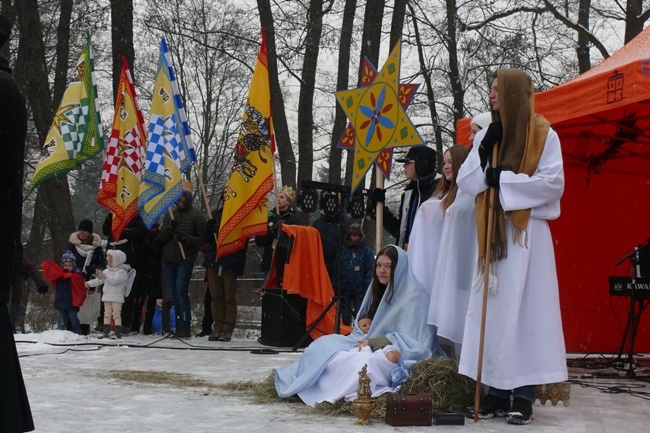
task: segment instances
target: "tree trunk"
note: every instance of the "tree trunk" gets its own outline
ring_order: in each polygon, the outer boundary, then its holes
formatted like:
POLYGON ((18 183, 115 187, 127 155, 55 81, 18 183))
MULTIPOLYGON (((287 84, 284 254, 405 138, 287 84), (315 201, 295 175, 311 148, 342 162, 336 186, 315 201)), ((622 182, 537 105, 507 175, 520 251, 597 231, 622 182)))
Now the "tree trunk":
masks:
MULTIPOLYGON (((581 74, 587 71, 591 68, 589 41, 582 32, 578 32, 578 38, 576 52, 577 50, 577 57, 579 69, 579 73, 581 74)), ((589 15, 591 4, 591 0, 580 0, 579 4, 578 19, 578 24, 582 27, 588 30, 589 28, 589 15)))
MULTIPOLYGON (((42 30, 40 24, 37 0, 22 0, 17 3, 17 11, 21 28, 19 45, 18 58, 16 64, 17 75, 20 85, 25 89, 31 109, 35 126, 41 143, 45 141, 53 115, 52 102, 49 91, 42 30)), ((28 254, 35 256, 37 251, 43 246, 43 227, 39 225, 47 221, 52 239, 50 257, 56 257, 62 253, 70 234, 74 229, 70 191, 67 176, 63 175, 53 179, 39 186, 35 207, 32 228, 26 249, 28 254)), ((66 27, 60 23, 59 27, 66 27)))
POLYGON ((282 175, 282 184, 291 186, 295 188, 296 184, 296 161, 291 142, 284 106, 284 102, 278 76, 277 58, 275 44, 274 24, 269 0, 257 0, 260 17, 261 27, 265 30, 267 46, 268 69, 270 85, 273 122, 276 142, 282 175))
POLYGON ((314 93, 320 41, 322 33, 323 0, 311 0, 308 15, 308 25, 305 44, 305 52, 303 60, 298 112, 298 143, 299 153, 298 180, 312 180, 314 159, 313 150, 313 125, 314 93))
MULTIPOLYGON (((352 42, 352 36, 357 0, 346 0, 343 17, 339 47, 339 53, 337 79, 337 91, 348 89, 349 75, 350 53, 352 42)), ((337 103, 336 108, 329 159, 329 183, 337 184, 341 184, 342 178, 342 149, 337 148, 338 143, 344 132, 348 122, 346 114, 337 103)))
MULTIPOLYGON (((447 30, 449 65, 449 70, 448 74, 453 96, 453 106, 454 126, 457 120, 464 117, 464 89, 460 78, 460 74, 458 66, 458 51, 456 34, 457 32, 457 9, 456 0, 446 0, 447 30)), ((455 131, 452 135, 452 142, 456 142, 455 131)), ((440 148, 436 150, 442 155, 442 147, 440 143, 440 148)))
POLYGON ((60 4, 61 8, 60 13, 60 17, 57 29, 56 64, 55 71, 55 76, 52 101, 53 103, 52 109, 56 112, 57 105, 64 95, 66 88, 67 72, 70 54, 69 46, 70 34, 70 25, 73 6, 73 0, 61 0, 60 4))
MULTIPOLYGON (((409 3, 409 8, 413 21, 414 34, 418 51, 418 56, 420 65, 420 69, 423 77, 431 119, 434 131, 437 156, 440 161, 443 154, 443 147, 442 130, 440 123, 439 116, 437 112, 435 96, 432 83, 430 70, 428 68, 426 64, 417 20, 415 12, 409 3)), ((438 164, 438 170, 441 170, 442 164, 438 164)))
POLYGON ((392 50, 395 45, 401 38, 403 30, 405 16, 408 0, 395 0, 394 5, 391 26, 390 41, 389 50, 392 50))
POLYGON ((625 21, 626 25, 625 30, 625 36, 624 43, 626 44, 643 31, 644 21, 642 17, 643 7, 643 0, 628 0, 626 6, 625 21))
POLYGON ((111 12, 111 29, 113 77, 113 96, 115 101, 118 89, 122 66, 122 56, 125 56, 130 67, 133 80, 135 81, 133 68, 134 62, 133 29, 133 0, 110 0, 111 12))

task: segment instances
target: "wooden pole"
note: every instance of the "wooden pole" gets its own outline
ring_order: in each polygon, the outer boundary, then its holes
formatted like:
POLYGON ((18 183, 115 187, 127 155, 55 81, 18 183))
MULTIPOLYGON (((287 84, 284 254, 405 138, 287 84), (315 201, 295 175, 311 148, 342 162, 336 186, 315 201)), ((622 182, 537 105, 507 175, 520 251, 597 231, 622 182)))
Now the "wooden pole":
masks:
MULTIPOLYGON (((474 422, 478 422, 478 417, 480 404, 481 384, 483 355, 487 306, 489 287, 491 256, 492 233, 493 229, 495 212, 495 204, 496 188, 490 186, 489 195, 489 202, 486 245, 485 250, 485 263, 483 271, 484 275, 483 293, 480 330, 479 346, 477 370, 474 413, 474 422)), ((495 167, 497 166, 498 150, 498 143, 493 146, 493 156, 492 161, 495 167)))
MULTIPOLYGON (((192 165, 194 165, 199 183, 201 193, 204 199, 205 204, 209 219, 213 219, 208 198, 201 172, 198 166, 197 161, 192 165)), ((213 233, 214 238, 215 242, 215 246, 218 245, 217 234, 213 233)))
MULTIPOLYGON (((183 259, 186 259, 186 257, 183 246, 181 242, 177 241, 178 244, 180 249, 181 253, 183 259)), ((174 218, 173 213, 170 206, 168 209, 171 221, 174 221, 174 218)))
MULTIPOLYGON (((376 252, 377 254, 382 247, 383 239, 383 209, 384 203, 378 201, 376 205, 376 252)), ((374 187, 384 189, 384 177, 381 171, 377 165, 376 167, 376 183, 374 187)))

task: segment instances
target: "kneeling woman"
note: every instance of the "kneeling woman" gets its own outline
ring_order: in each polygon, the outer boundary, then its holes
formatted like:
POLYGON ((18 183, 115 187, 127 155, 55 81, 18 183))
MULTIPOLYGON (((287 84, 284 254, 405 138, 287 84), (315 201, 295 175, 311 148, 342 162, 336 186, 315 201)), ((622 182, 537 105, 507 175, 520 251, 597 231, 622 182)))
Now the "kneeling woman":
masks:
POLYGON ((278 369, 275 375, 275 386, 279 397, 289 397, 296 394, 307 404, 311 406, 324 401, 333 402, 341 398, 352 400, 357 397, 358 371, 368 363, 368 374, 372 381, 370 385, 373 397, 395 390, 408 378, 411 367, 418 361, 440 352, 434 341, 434 328, 426 323, 428 311, 429 296, 426 290, 417 280, 412 273, 406 253, 401 248, 391 245, 382 249, 377 255, 373 279, 363 301, 354 325, 354 331, 348 336, 328 335, 315 340, 305 351, 298 362, 278 369), (359 328, 359 318, 373 319, 366 334, 359 328), (397 351, 401 356, 394 356, 397 351))

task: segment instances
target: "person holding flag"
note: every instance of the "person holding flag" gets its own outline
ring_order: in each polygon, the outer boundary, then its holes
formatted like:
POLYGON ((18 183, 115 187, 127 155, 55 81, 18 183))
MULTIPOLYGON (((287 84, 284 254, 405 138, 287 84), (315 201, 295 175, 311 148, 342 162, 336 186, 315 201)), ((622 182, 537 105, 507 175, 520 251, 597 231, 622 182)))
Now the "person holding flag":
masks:
MULTIPOLYGON (((126 57, 122 57, 122 69, 115 104, 115 113, 109 142, 106 153, 98 196, 98 203, 110 211, 103 222, 102 231, 108 239, 109 248, 120 250, 126 254, 128 263, 136 270, 140 271, 143 265, 143 244, 148 231, 137 211, 140 185, 144 168, 145 144, 144 119, 138 101, 130 70, 126 57)), ((139 313, 142 309, 144 301, 143 297, 145 273, 137 272, 131 292, 124 303, 122 311, 122 333, 138 332, 140 326, 139 313)))

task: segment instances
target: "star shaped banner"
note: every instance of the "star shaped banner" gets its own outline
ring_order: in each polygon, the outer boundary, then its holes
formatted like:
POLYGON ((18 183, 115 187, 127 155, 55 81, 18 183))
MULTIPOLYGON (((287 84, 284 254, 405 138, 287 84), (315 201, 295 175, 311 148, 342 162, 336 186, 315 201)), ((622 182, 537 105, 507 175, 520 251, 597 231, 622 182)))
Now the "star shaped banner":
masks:
MULTIPOLYGON (((414 84, 400 83, 399 86, 398 101, 405 111, 412 101, 420 84, 414 84)), ((389 179, 392 165, 392 148, 386 148, 377 155, 374 162, 381 171, 385 178, 389 179)), ((373 83, 379 72, 366 57, 364 61, 361 80, 361 87, 368 87, 373 83)), ((350 150, 354 149, 354 145, 356 137, 356 133, 352 124, 348 123, 347 127, 337 146, 339 148, 350 150)))
POLYGON ((353 89, 340 91, 335 93, 338 102, 346 114, 354 131, 354 158, 352 182, 352 190, 354 191, 374 162, 379 158, 381 164, 384 158, 383 151, 397 147, 405 147, 425 144, 405 111, 405 106, 400 101, 400 92, 399 75, 401 59, 401 41, 396 44, 383 67, 369 85, 353 89))

